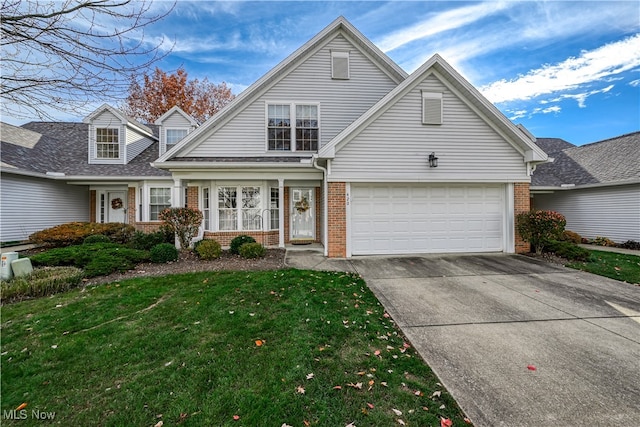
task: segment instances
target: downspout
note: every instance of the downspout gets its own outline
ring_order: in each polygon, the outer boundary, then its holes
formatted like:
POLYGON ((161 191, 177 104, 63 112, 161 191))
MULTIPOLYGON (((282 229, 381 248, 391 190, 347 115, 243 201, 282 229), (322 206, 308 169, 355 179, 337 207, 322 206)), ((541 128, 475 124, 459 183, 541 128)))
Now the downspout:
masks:
POLYGON ((313 167, 323 172, 323 230, 324 256, 327 258, 328 254, 328 193, 327 169, 319 165, 318 164, 318 154, 313 154, 313 159, 312 163, 313 167))

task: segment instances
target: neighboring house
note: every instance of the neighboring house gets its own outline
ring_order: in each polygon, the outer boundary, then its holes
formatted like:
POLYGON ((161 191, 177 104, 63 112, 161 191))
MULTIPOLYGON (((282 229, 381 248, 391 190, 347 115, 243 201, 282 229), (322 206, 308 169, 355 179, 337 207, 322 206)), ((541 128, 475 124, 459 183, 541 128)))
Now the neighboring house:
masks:
POLYGON ((195 128, 195 122, 179 109, 173 109, 158 120, 153 129, 128 118, 121 112, 107 105, 103 105, 86 118, 83 123, 31 122, 17 128, 3 123, 0 136, 2 142, 1 187, 1 219, 0 242, 26 240, 31 233, 62 223, 73 221, 125 222, 147 231, 157 227, 157 215, 163 209, 170 206, 174 183, 169 172, 154 168, 149 164, 162 154, 164 145, 176 142, 175 128, 184 136, 195 128), (159 147, 158 134, 163 142, 159 147))
POLYGON ((526 252, 530 247, 518 238, 514 230, 515 214, 529 210, 531 171, 548 158, 529 133, 515 125, 437 54, 409 75, 341 16, 239 95, 231 103, 200 126, 179 110, 171 110, 156 122, 158 129, 145 128, 105 104, 80 124, 31 123, 23 126, 74 147, 54 172, 61 174, 48 178, 89 189, 89 218, 100 222, 122 220, 146 231, 158 225, 157 214, 165 206, 189 206, 203 211, 202 238, 214 238, 226 246, 237 234, 250 234, 263 244, 284 247, 287 243, 321 242, 328 257, 349 257, 354 255, 444 252, 526 252), (53 131, 60 125, 75 126, 73 136, 53 131), (124 211, 113 209, 113 199, 122 199, 124 211))
POLYGON ((617 242, 631 240, 640 241, 640 132, 636 132, 582 146, 575 146, 565 141, 554 139, 540 138, 536 142, 554 161, 538 166, 532 178, 531 190, 534 208, 557 211, 567 218, 567 228, 587 238, 606 237, 617 242))

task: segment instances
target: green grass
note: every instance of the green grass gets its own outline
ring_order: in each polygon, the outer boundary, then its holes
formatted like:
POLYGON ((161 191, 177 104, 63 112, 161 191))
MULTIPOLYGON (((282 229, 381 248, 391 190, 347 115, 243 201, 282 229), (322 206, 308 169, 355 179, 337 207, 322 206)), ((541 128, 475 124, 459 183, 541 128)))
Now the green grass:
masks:
POLYGON ((600 251, 590 249, 591 255, 590 261, 584 262, 576 262, 568 264, 567 266, 576 269, 630 283, 640 284, 640 256, 631 255, 600 251))
MULTIPOLYGON (((4 306, 2 310, 1 352, 2 370, 1 409, 8 412, 26 401, 29 417, 32 410, 56 412, 55 422, 63 425, 152 426, 162 419, 165 427, 178 424, 188 426, 280 426, 284 423, 293 426, 347 426, 399 426, 397 418, 412 426, 440 426, 440 417, 451 418, 456 426, 467 425, 458 406, 413 348, 404 349, 404 339, 361 278, 349 274, 288 270, 265 272, 212 272, 151 278, 139 278, 4 306), (393 408, 403 412, 399 417, 393 408)), ((2 425, 41 425, 41 420, 12 421, 4 419, 2 425)))

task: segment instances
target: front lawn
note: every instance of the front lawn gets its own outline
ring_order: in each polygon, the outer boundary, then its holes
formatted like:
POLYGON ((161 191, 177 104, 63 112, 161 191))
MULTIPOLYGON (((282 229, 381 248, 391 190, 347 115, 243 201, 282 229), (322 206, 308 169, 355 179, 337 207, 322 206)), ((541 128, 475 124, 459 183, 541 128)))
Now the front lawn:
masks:
POLYGON ((442 418, 450 418, 455 426, 467 425, 458 406, 410 345, 404 341, 397 328, 362 280, 350 274, 289 270, 259 272, 211 272, 134 279, 4 306, 2 310, 1 359, 2 363, 1 396, 2 416, 26 402, 27 421, 2 420, 5 425, 42 425, 31 412, 55 413, 55 422, 63 425, 144 426, 164 425, 303 426, 389 426, 394 425, 439 426, 442 418))
POLYGON ((586 262, 575 262, 566 265, 569 267, 618 280, 636 284, 640 284, 640 256, 593 250, 590 250, 591 254, 590 260, 586 262))

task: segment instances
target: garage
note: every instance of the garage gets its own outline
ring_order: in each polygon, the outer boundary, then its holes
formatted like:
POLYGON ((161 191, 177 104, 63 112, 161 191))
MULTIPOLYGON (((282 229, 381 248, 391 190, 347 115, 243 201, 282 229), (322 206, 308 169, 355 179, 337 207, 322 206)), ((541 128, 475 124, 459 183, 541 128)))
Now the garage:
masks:
POLYGON ((503 228, 505 208, 505 188, 504 184, 486 185, 420 184, 351 184, 350 225, 351 254, 356 255, 425 253, 470 252, 500 252, 504 250, 503 228))

